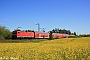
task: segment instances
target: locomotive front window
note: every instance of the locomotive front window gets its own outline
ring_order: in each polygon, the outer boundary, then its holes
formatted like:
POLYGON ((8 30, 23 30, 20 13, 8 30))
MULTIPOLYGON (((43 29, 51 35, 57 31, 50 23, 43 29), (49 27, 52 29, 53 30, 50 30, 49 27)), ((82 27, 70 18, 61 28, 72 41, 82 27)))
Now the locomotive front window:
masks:
POLYGON ((18 34, 20 33, 19 31, 18 34))
POLYGON ((16 31, 11 32, 14 34, 16 34, 16 31))

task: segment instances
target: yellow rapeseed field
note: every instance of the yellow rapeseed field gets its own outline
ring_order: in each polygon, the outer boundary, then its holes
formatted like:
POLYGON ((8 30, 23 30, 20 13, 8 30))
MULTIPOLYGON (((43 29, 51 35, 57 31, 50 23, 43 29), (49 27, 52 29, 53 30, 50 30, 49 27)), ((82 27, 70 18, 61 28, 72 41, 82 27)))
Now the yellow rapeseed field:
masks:
POLYGON ((30 43, 31 42, 27 43, 0 43, 0 60, 90 60, 90 37, 86 37, 88 38, 65 38, 61 39, 49 40, 37 43, 32 42, 30 43))

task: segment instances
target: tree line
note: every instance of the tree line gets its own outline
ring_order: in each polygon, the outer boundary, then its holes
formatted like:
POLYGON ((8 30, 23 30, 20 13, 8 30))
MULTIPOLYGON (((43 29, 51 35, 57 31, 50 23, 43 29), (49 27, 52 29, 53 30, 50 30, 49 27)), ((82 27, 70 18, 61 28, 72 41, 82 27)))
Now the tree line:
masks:
POLYGON ((69 30, 56 28, 52 30, 53 33, 57 33, 66 34, 73 35, 77 35, 76 32, 72 32, 69 30))
POLYGON ((78 35, 81 37, 90 37, 90 34, 80 34, 82 35, 78 35))

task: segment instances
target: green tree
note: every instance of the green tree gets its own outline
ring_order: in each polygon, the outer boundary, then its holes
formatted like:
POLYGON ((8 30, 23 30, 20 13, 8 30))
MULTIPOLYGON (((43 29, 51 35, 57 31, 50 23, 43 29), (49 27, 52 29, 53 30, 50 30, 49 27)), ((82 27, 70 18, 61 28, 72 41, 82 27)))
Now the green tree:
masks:
POLYGON ((12 37, 12 34, 8 28, 4 26, 0 26, 0 39, 7 39, 12 37))
POLYGON ((76 32, 72 33, 75 35, 76 35, 76 32))
POLYGON ((61 29, 59 29, 59 33, 63 33, 61 29))
POLYGON ((53 38, 52 34, 54 33, 51 31, 50 31, 49 35, 49 39, 52 40, 53 38))
POLYGON ((53 28, 52 32, 55 33, 55 30, 53 28))
POLYGON ((71 31, 69 29, 68 32, 69 36, 71 33, 71 31))

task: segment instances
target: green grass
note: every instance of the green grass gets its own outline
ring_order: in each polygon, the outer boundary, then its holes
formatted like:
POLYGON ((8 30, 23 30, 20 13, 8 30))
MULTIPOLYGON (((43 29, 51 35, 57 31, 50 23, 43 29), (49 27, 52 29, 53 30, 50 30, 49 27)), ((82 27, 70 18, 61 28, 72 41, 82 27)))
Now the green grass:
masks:
POLYGON ((29 43, 30 42, 37 43, 48 40, 46 39, 30 39, 32 40, 26 39, 22 39, 24 40, 0 40, 0 43, 29 43))

